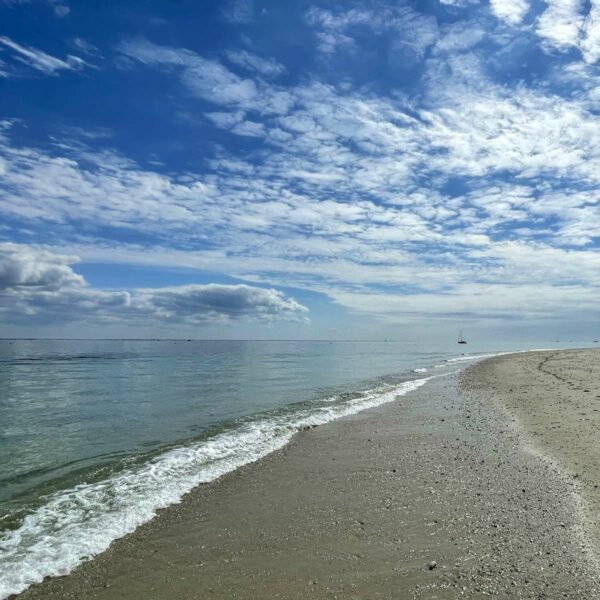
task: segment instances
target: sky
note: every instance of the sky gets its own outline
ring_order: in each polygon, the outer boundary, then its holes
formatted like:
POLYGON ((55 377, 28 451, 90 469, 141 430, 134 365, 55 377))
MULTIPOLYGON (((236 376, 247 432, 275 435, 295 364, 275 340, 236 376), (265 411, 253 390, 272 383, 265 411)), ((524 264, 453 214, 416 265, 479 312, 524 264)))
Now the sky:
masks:
POLYGON ((297 339, 413 339, 455 337, 461 327, 467 337, 600 337, 600 0, 419 0, 340 2, 317 0, 125 0, 118 2, 43 0, 0 0, 0 337, 142 337, 297 339))

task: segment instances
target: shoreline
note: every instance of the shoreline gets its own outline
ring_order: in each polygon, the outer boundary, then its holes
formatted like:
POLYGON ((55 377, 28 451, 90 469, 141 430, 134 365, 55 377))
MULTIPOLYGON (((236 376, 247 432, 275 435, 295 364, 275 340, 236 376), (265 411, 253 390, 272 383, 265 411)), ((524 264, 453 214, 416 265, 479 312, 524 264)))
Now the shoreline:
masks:
POLYGON ((590 553, 574 535, 582 516, 567 500, 573 492, 564 474, 525 449, 520 436, 511 429, 510 413, 486 404, 492 394, 490 364, 543 359, 545 355, 587 351, 521 353, 489 359, 466 369, 458 376, 438 378, 390 403, 300 433, 284 448, 188 493, 179 504, 160 510, 158 516, 132 533, 113 542, 108 550, 63 577, 50 578, 15 597, 22 598, 254 598, 258 597, 429 598, 477 597, 484 592, 508 597, 551 594, 591 598, 597 596, 590 553))

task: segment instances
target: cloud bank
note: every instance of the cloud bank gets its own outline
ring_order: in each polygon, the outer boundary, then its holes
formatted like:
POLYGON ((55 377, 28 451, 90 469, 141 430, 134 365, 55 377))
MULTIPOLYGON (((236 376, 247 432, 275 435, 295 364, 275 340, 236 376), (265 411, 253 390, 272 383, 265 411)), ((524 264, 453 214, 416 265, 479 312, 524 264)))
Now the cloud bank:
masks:
POLYGON ((28 246, 7 243, 0 245, 0 311, 4 318, 21 320, 34 319, 64 322, 88 319, 97 322, 140 322, 187 323, 199 325, 221 323, 246 319, 267 321, 277 319, 297 320, 304 319, 308 309, 291 298, 287 298, 279 290, 242 285, 209 284, 121 291, 100 290, 89 287, 83 277, 74 272, 71 265, 78 261, 77 257, 60 255, 28 246))

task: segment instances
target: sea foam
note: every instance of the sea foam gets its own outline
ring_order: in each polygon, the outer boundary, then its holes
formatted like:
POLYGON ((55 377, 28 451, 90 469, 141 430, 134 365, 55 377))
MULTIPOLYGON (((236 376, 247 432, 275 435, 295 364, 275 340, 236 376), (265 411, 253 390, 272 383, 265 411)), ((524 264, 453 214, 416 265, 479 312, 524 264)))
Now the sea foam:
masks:
MULTIPOLYGON (((479 354, 469 355, 467 354, 448 359, 444 362, 451 364, 474 360, 482 360, 486 358, 490 358, 494 357, 503 356, 511 354, 516 354, 534 352, 540 352, 547 351, 550 349, 541 348, 539 349, 533 349, 514 351, 500 352, 485 354, 479 354)), ((436 365, 436 368, 444 366, 445 365, 436 365)))
POLYGON ((362 396, 345 402, 304 408, 292 414, 268 416, 246 423, 201 442, 169 450, 139 468, 121 472, 103 481, 81 485, 49 495, 46 503, 24 518, 20 528, 0 534, 0 600, 19 592, 51 575, 65 575, 82 562, 106 550, 112 541, 124 536, 154 517, 157 510, 179 502, 182 496, 199 484, 208 482, 285 446, 296 432, 308 426, 318 425, 383 404, 420 387, 434 377, 427 377, 380 389, 367 391, 362 396))

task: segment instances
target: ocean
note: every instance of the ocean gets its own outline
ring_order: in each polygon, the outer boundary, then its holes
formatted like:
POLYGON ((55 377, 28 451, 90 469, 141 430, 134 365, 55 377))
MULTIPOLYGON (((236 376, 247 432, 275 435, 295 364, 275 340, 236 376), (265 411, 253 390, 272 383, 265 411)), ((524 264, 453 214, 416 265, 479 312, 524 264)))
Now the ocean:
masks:
POLYGON ((50 575, 66 574, 81 562, 105 550, 111 542, 151 519, 157 510, 175 503, 196 485, 207 482, 286 445, 295 432, 388 402, 425 384, 430 378, 447 375, 482 357, 508 351, 587 345, 540 342, 429 346, 415 342, 282 341, 0 340, 0 600, 50 575))

